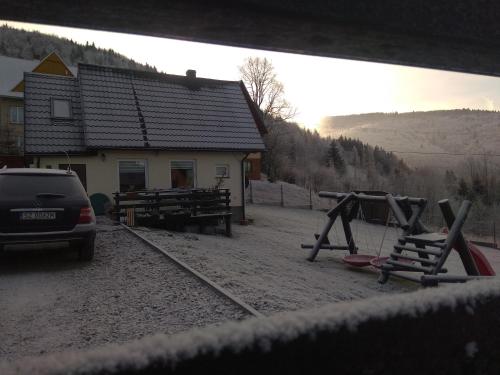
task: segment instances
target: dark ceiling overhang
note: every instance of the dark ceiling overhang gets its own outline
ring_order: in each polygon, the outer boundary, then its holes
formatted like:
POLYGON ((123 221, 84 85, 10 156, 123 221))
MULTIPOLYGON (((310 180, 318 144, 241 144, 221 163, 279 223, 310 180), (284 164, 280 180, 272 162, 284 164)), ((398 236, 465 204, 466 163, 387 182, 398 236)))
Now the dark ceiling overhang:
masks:
POLYGON ((330 1, 310 0, 306 1, 250 0, 233 1, 211 0, 149 0, 138 1, 116 0, 91 0, 81 1, 51 0, 28 1, 12 0, 0 0, 1 18, 9 20, 140 34, 227 45, 322 56, 398 64, 498 76, 500 71, 500 0, 342 0, 330 1))

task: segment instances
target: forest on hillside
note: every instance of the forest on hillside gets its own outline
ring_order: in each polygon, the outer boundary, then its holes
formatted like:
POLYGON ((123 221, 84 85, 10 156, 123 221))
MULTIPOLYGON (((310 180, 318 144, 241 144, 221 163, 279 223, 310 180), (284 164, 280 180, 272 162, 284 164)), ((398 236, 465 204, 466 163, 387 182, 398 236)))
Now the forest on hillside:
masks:
POLYGON ((436 203, 443 198, 450 198, 456 208, 463 199, 471 200, 474 204, 469 223, 478 223, 474 229, 477 233, 484 230, 489 235, 492 231, 491 227, 496 219, 496 212, 500 203, 500 181, 497 177, 498 166, 493 164, 483 157, 472 157, 466 158, 460 168, 443 168, 432 165, 413 167, 409 166, 396 155, 377 146, 372 146, 357 139, 341 136, 337 138, 323 137, 316 131, 307 130, 292 122, 278 119, 267 119, 268 133, 264 138, 267 150, 263 158, 263 171, 268 179, 272 181, 281 180, 318 191, 323 190, 337 191, 370 190, 384 191, 396 194, 428 198, 429 203, 426 213, 426 222, 442 226, 441 215, 436 203))
POLYGON ((39 32, 28 31, 12 28, 3 24, 0 28, 0 55, 17 58, 38 60, 42 59, 52 52, 56 51, 68 65, 76 65, 79 63, 85 63, 151 71, 156 71, 156 67, 141 64, 110 49, 103 49, 96 47, 94 43, 82 45, 69 39, 63 38, 57 36, 44 34, 39 32))

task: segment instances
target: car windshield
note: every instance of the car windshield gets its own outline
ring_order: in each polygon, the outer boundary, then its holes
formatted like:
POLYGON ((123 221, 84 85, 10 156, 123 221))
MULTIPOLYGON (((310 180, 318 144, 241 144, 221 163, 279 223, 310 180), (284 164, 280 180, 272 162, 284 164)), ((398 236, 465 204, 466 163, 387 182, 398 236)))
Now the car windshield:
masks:
POLYGON ((16 198, 27 197, 33 197, 39 194, 61 194, 67 197, 76 196, 80 196, 85 193, 83 188, 77 177, 71 175, 67 176, 63 175, 2 175, 0 178, 0 197, 16 198))

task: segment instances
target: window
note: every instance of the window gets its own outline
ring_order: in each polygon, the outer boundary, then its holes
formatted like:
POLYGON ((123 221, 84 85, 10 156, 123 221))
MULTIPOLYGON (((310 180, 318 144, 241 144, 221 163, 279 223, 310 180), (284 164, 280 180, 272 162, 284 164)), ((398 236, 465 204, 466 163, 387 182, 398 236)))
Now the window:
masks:
POLYGON ((216 177, 230 178, 229 177, 229 165, 225 164, 219 164, 217 165, 216 166, 216 177))
POLYGON ((133 161, 119 161, 119 176, 120 192, 124 192, 137 191, 146 189, 147 184, 146 177, 146 160, 135 160, 133 161))
POLYGON ((9 109, 9 122, 11 123, 22 124, 24 121, 24 114, 23 107, 21 106, 11 106, 9 109))
POLYGON ((194 161, 171 161, 171 184, 172 188, 194 188, 195 184, 195 165, 194 161))
POLYGON ((52 117, 57 118, 70 118, 72 117, 71 108, 71 101, 69 100, 56 99, 52 99, 52 117))

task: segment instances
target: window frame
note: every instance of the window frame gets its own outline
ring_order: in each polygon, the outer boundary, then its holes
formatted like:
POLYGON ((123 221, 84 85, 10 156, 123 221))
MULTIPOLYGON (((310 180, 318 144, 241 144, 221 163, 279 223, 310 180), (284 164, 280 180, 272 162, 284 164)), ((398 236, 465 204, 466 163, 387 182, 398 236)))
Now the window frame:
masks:
POLYGON ((12 124, 23 124, 24 122, 24 106, 14 105, 10 105, 9 108, 9 120, 8 122, 12 124), (16 118, 13 122, 12 117, 13 110, 15 110, 16 118), (19 121, 19 117, 22 117, 22 120, 19 121))
POLYGON ((51 117, 54 119, 60 119, 69 120, 73 119, 72 99, 70 98, 63 98, 65 99, 51 97, 51 117), (67 101, 69 106, 69 115, 68 117, 56 116, 54 110, 55 107, 54 106, 55 101, 67 101))
POLYGON ((196 159, 173 159, 169 161, 169 170, 170 188, 174 189, 173 188, 172 183, 172 163, 175 162, 192 162, 193 164, 193 189, 197 188, 197 163, 196 159))
POLYGON ((148 160, 146 159, 118 159, 117 162, 116 166, 117 170, 117 187, 116 191, 122 193, 120 187, 121 187, 120 176, 120 163, 123 162, 144 162, 144 166, 145 186, 146 191, 149 187, 149 169, 148 160))
POLYGON ((230 165, 226 163, 219 163, 215 165, 215 177, 218 178, 230 178, 230 165), (226 168, 227 174, 223 175, 221 175, 217 174, 217 168, 219 168, 222 167, 226 168))

